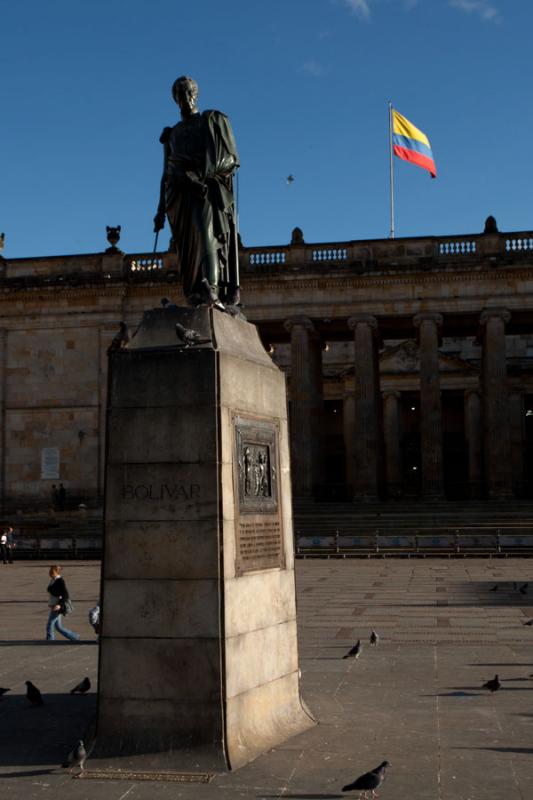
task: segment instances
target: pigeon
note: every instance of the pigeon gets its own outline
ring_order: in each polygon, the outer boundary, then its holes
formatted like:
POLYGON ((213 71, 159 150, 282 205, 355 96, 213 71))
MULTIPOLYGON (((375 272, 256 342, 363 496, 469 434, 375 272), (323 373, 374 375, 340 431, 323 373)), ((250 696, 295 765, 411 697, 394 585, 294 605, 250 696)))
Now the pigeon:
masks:
POLYGON ((532 626, 533 624, 533 619, 531 619, 523 623, 523 625, 528 626, 532 626))
POLYGON ((119 323, 120 327, 119 332, 115 335, 107 351, 108 354, 115 351, 119 350, 123 348, 129 343, 130 339, 130 334, 129 329, 125 322, 122 321, 119 323))
POLYGON ((526 594, 527 594, 528 587, 528 583, 526 581, 526 583, 522 585, 519 589, 520 593, 525 595, 526 594))
POLYGON ((207 278, 203 277, 201 281, 203 288, 203 302, 208 304, 208 306, 212 306, 224 311, 225 308, 218 295, 218 291, 216 287, 211 286, 207 278))
POLYGON ((359 777, 352 783, 347 785, 342 788, 342 792, 357 790, 361 792, 360 799, 368 798, 368 792, 372 792, 372 796, 377 796, 375 790, 379 788, 385 777, 385 770, 392 765, 387 761, 383 761, 380 765, 373 770, 364 774, 359 777))
POLYGON ((373 630, 372 629, 370 636, 370 645, 373 646, 377 646, 379 643, 379 635, 373 630))
POLYGON ((34 706, 43 706, 43 700, 40 692, 38 688, 30 681, 26 681, 25 683, 27 687, 26 696, 29 702, 34 706))
POLYGON ((494 679, 490 680, 483 684, 481 688, 486 688, 492 693, 498 691, 501 687, 501 683, 497 674, 496 673, 494 679))
POLYGON ((347 658, 352 657, 356 660, 358 658, 362 650, 360 639, 359 639, 355 645, 350 649, 348 653, 343 656, 343 658, 347 658))
POLYGON ((497 584, 493 586, 490 590, 490 591, 495 592, 493 591, 498 591, 499 587, 499 585, 497 584))
POLYGON ((10 689, 8 688, 4 688, 0 687, 0 697, 4 695, 6 693, 10 691, 10 689))
POLYGON ((72 771, 73 768, 77 766, 80 768, 80 772, 84 770, 84 765, 87 754, 82 740, 79 740, 76 746, 68 755, 65 761, 62 765, 62 769, 70 768, 69 771, 72 771))
POLYGON ((89 677, 85 677, 82 681, 73 688, 70 693, 73 694, 79 693, 80 694, 84 694, 88 692, 91 687, 91 683, 89 677))
POLYGON ((188 329, 179 323, 176 323, 175 327, 176 331, 176 335, 182 347, 186 348, 210 342, 210 338, 203 338, 200 333, 192 329, 188 329))
POLYGON ((294 177, 292 174, 289 174, 286 180, 287 184, 290 185, 294 182, 295 178, 294 177))

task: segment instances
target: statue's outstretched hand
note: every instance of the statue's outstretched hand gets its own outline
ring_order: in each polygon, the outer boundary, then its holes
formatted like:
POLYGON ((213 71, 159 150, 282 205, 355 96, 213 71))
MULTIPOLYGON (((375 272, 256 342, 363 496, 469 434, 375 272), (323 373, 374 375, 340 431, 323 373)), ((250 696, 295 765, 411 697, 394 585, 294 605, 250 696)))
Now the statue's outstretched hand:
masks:
POLYGON ((154 218, 154 234, 164 228, 165 222, 165 211, 158 211, 154 218))

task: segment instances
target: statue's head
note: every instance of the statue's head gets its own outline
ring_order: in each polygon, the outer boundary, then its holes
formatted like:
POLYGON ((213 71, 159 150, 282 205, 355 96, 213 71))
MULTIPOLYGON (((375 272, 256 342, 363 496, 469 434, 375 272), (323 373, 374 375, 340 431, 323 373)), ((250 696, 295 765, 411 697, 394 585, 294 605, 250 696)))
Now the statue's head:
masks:
POLYGON ((180 108, 182 116, 189 116, 197 112, 197 101, 199 92, 198 85, 195 80, 187 76, 180 76, 174 83, 172 87, 172 92, 173 98, 180 108))

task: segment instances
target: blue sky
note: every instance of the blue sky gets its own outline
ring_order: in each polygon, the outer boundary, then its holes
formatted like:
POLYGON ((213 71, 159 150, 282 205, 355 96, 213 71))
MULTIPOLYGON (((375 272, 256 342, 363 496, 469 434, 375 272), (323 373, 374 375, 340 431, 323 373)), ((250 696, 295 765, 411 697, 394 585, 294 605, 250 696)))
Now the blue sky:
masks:
MULTIPOLYGON (((200 109, 217 108, 230 115, 240 152, 239 205, 241 235, 246 245, 288 243, 293 226, 300 225, 308 242, 388 237, 389 224, 388 100, 429 137, 439 174, 435 181, 424 170, 395 159, 397 236, 470 233, 482 230, 484 217, 494 213, 501 230, 533 230, 532 86, 531 43, 533 4, 528 0, 321 0, 104 0, 27 0, 23 3, 1 0, 2 37, 0 49, 0 231, 6 231, 5 258, 100 251, 106 246, 105 225, 122 225, 121 247, 128 252, 150 251, 153 244, 152 219, 156 209, 162 154, 158 139, 162 128, 180 119, 169 88, 180 74, 191 74, 200 84, 200 109)), ((159 240, 165 246, 169 235, 166 227, 159 240)))

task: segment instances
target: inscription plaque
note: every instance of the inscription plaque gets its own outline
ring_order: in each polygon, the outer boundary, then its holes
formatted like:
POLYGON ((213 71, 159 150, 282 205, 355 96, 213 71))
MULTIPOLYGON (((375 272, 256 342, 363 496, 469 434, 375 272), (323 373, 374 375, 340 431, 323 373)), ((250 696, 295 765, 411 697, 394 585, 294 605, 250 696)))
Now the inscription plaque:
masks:
POLYGON ((276 422, 234 416, 235 467, 234 475, 236 506, 236 574, 241 575, 248 572, 284 566, 282 540, 281 516, 279 504, 278 482, 279 466, 278 462, 279 440, 279 430, 276 422))

